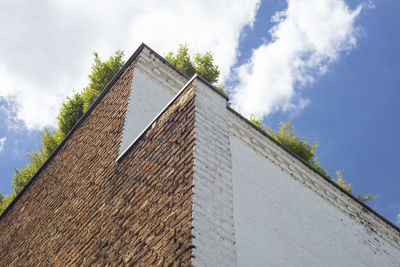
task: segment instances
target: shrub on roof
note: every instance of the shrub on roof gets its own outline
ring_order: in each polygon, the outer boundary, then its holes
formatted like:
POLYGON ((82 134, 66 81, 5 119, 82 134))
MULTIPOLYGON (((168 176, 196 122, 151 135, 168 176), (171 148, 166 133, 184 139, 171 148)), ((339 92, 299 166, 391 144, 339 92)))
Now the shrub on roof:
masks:
MULTIPOLYGON (((100 93, 124 64, 123 58, 124 54, 122 50, 118 50, 104 63, 95 51, 91 72, 88 76, 90 82, 83 90, 75 94, 71 97, 67 97, 61 105, 57 118, 58 124, 58 128, 53 130, 45 129, 41 136, 41 140, 38 152, 34 152, 28 153, 28 163, 23 167, 19 169, 15 168, 13 176, 13 190, 11 194, 5 196, 0 193, 0 213, 6 208, 48 158, 69 132, 100 93)), ((331 179, 348 192, 352 194, 352 185, 345 182, 341 172, 336 172, 337 176, 336 180, 331 177, 322 166, 316 153, 318 143, 310 143, 309 140, 294 133, 294 129, 290 122, 282 122, 279 129, 275 131, 271 128, 266 126, 253 115, 249 118, 253 124, 271 136, 280 143, 307 162, 324 175, 331 179)), ((180 44, 177 52, 170 51, 165 57, 171 64, 179 69, 187 75, 192 77, 196 72, 213 84, 217 83, 220 73, 218 66, 214 64, 214 59, 210 51, 203 54, 197 53, 191 57, 188 52, 188 46, 180 44)), ((362 201, 366 201, 377 197, 370 194, 365 195, 359 194, 358 199, 362 201)), ((221 84, 217 88, 227 95, 230 93, 221 84)))
MULTIPOLYGON (((268 127, 259 120, 252 114, 250 117, 250 121, 256 126, 260 129, 265 132, 272 137, 278 142, 301 158, 312 166, 316 169, 322 174, 338 184, 342 188, 348 192, 352 194, 352 187, 351 183, 347 183, 343 177, 342 173, 338 170, 336 173, 337 178, 335 179, 331 176, 328 173, 322 166, 319 160, 319 156, 315 153, 318 146, 318 142, 310 143, 308 139, 300 136, 294 132, 294 128, 290 121, 285 122, 281 122, 278 130, 274 130, 270 127, 268 127)), ((364 195, 360 193, 357 198, 361 201, 364 202, 377 197, 370 194, 364 195)))

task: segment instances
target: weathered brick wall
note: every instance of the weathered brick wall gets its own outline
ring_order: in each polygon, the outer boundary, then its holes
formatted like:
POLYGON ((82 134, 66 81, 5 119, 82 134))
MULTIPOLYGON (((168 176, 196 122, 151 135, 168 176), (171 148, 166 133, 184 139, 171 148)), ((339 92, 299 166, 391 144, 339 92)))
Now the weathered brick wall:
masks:
POLYGON ((144 48, 140 54, 135 69, 133 76, 132 87, 134 89, 130 95, 130 98, 126 113, 122 138, 119 153, 122 154, 129 146, 148 125, 165 107, 174 97, 178 92, 188 81, 188 80, 166 64, 146 48, 144 48))
POLYGON ((134 62, 124 73, 46 167, 32 183, 0 221, 0 266, 70 265, 143 264, 142 265, 175 263, 189 265, 192 251, 191 238, 192 219, 191 215, 192 197, 194 126, 194 90, 191 84, 187 88, 145 133, 125 156, 119 162, 115 161, 117 157, 134 67, 134 62))

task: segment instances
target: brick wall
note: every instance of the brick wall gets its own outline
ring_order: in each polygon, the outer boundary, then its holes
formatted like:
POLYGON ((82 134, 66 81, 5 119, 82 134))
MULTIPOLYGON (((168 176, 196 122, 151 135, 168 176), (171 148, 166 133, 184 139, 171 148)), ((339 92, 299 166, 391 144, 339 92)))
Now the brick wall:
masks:
POLYGON ((164 108, 174 97, 178 92, 188 81, 187 79, 169 67, 147 49, 144 49, 140 54, 135 67, 135 71, 133 75, 132 88, 126 114, 125 119, 119 154, 122 154, 129 146, 148 125, 164 108))
POLYGON ((192 196, 194 128, 194 101, 193 84, 189 86, 153 124, 120 161, 116 162, 131 85, 134 68, 133 62, 90 114, 16 202, 0 221, 0 266, 11 265, 19 266, 50 265, 113 265, 125 263, 130 264, 167 264, 172 262, 185 265, 189 264, 192 252, 191 237, 192 218, 191 216, 192 196))

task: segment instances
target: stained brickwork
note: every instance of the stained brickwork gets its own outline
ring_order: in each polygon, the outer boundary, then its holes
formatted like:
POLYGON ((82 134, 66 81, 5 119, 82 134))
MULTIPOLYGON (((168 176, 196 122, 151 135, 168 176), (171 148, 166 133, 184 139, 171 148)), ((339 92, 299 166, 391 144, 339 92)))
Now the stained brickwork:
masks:
POLYGON ((148 265, 174 264, 189 265, 192 253, 191 245, 194 126, 194 85, 189 85, 185 90, 152 125, 120 161, 116 162, 131 85, 134 63, 132 63, 69 139, 0 221, 0 265, 28 266, 103 265, 137 264, 148 265))

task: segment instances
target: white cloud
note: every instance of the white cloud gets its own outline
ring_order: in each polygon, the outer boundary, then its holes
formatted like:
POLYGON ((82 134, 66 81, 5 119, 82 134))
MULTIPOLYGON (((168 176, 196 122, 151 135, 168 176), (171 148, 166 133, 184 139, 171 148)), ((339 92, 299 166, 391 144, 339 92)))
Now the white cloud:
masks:
POLYGON ((273 41, 262 45, 253 51, 252 57, 248 62, 237 69, 239 83, 235 90, 233 101, 235 107, 242 113, 247 116, 253 112, 260 118, 274 111, 280 110, 285 111, 298 111, 304 108, 309 102, 300 95, 297 89, 313 82, 316 77, 325 73, 331 63, 335 62, 342 52, 347 52, 356 47, 357 28, 353 25, 361 10, 361 6, 351 11, 343 0, 288 0, 288 9, 282 12, 278 12, 273 16, 272 21, 277 23, 270 31, 273 41))
POLYGON ((400 227, 400 212, 399 214, 397 214, 396 218, 396 222, 400 227))
POLYGON ((5 141, 8 139, 5 137, 1 138, 0 139, 0 153, 4 148, 5 141))
POLYGON ((128 57, 143 41, 158 52, 163 53, 177 48, 178 43, 189 43, 191 51, 213 50, 216 62, 221 68, 223 79, 229 75, 230 68, 235 62, 240 33, 244 26, 253 24, 260 0, 181 1, 177 0, 167 1, 89 1, 67 0, 34 2, 26 0, 24 1, 0 1, 0 39, 8 42, 0 42, 0 95, 8 101, 12 98, 16 105, 15 113, 18 119, 24 121, 28 129, 36 129, 55 124, 56 112, 63 97, 71 94, 73 89, 80 90, 86 83, 92 57, 91 53, 94 49, 102 56, 108 56, 117 49, 124 49, 128 57))

